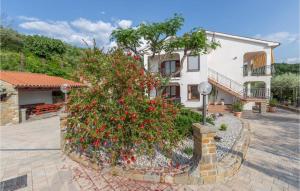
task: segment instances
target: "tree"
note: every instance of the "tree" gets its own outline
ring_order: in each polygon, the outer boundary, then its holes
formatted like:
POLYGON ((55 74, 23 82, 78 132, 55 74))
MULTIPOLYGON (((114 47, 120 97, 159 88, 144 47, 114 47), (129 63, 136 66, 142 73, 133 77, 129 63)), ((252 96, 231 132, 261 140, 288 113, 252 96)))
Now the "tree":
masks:
POLYGON ((7 28, 5 28, 1 26, 0 29, 0 48, 6 50, 14 51, 18 52, 22 50, 23 48, 23 46, 24 36, 11 29, 7 28))
POLYGON ((293 100, 293 97, 295 93, 295 91, 299 91, 299 87, 300 81, 299 75, 290 73, 287 73, 273 77, 271 83, 272 92, 273 96, 280 100, 280 101, 287 100, 293 100))
POLYGON ((144 93, 149 91, 153 88, 160 85, 160 81, 154 74, 146 73, 140 64, 141 60, 138 56, 125 55, 121 50, 115 50, 105 54, 98 49, 92 49, 86 50, 86 55, 82 60, 82 64, 78 72, 78 76, 90 85, 87 88, 74 90, 69 97, 68 106, 69 117, 66 137, 69 148, 83 152, 88 155, 92 155, 99 162, 110 162, 114 164, 120 159, 126 162, 130 162, 126 157, 141 154, 149 154, 153 153, 156 146, 165 151, 170 151, 180 138, 174 126, 174 119, 178 111, 177 107, 162 97, 158 97, 150 100, 149 95, 144 93), (106 158, 101 157, 101 152, 105 154, 106 158))
POLYGON ((65 45, 61 40, 53 39, 47 37, 35 35, 33 36, 26 36, 24 44, 25 44, 25 48, 36 55, 42 58, 49 58, 53 55, 58 54, 58 55, 62 55, 64 54, 66 50, 66 46, 65 45))
POLYGON ((295 64, 280 63, 276 63, 274 64, 275 70, 275 75, 280 75, 286 73, 291 73, 298 74, 299 76, 300 72, 300 65, 299 63, 295 64))
MULTIPOLYGON (((185 33, 181 36, 176 36, 178 32, 181 28, 184 22, 184 18, 177 14, 173 17, 163 22, 155 23, 141 23, 138 27, 125 29, 119 28, 113 31, 111 36, 111 40, 115 40, 120 48, 126 51, 130 51, 139 56, 143 56, 145 54, 149 54, 153 57, 156 55, 164 54, 166 56, 170 55, 177 50, 183 50, 184 54, 180 61, 180 68, 177 72, 173 73, 170 77, 176 76, 182 69, 183 63, 188 55, 205 54, 210 50, 216 48, 220 45, 213 40, 209 41, 206 36, 206 32, 201 29, 194 29, 189 32, 185 33)), ((159 62, 161 60, 159 55, 159 62)))

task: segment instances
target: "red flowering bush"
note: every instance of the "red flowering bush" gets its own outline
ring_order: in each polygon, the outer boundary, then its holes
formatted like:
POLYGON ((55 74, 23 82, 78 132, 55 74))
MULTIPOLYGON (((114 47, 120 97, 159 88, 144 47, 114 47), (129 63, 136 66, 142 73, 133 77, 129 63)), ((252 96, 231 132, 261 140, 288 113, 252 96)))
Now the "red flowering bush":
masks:
POLYGON ((98 162, 101 154, 105 153, 110 162, 114 163, 122 158, 128 162, 135 160, 135 155, 142 154, 152 154, 156 146, 165 151, 171 151, 172 147, 178 142, 179 136, 174 126, 174 119, 178 111, 177 107, 162 97, 157 97, 154 99, 149 99, 149 93, 151 89, 159 87, 161 83, 160 79, 156 76, 145 71, 142 66, 142 62, 140 57, 129 54, 125 54, 118 50, 105 54, 98 50, 91 50, 87 52, 86 57, 82 60, 83 64, 79 72, 82 79, 88 84, 88 88, 73 90, 69 96, 68 105, 68 110, 69 114, 66 138, 69 148, 82 152, 91 154, 96 157, 98 162))

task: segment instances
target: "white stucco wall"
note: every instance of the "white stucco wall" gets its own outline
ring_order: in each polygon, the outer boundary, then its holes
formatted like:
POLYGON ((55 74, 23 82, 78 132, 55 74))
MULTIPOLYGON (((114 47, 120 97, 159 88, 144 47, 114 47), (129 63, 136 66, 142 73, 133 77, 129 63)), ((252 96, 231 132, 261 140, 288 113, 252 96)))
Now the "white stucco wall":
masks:
MULTIPOLYGON (((180 78, 172 79, 171 82, 176 82, 180 85, 180 89, 181 101, 186 107, 202 107, 202 98, 198 101, 190 101, 187 99, 188 95, 188 88, 187 88, 189 84, 199 84, 204 81, 208 81, 208 67, 242 85, 246 82, 253 81, 260 81, 265 82, 266 88, 270 88, 271 76, 243 76, 244 54, 250 52, 264 51, 267 56, 267 61, 266 65, 271 65, 271 48, 268 44, 259 42, 253 42, 250 40, 243 40, 236 38, 232 38, 224 36, 220 36, 216 35, 214 39, 222 45, 216 49, 210 52, 209 54, 200 56, 200 72, 187 72, 187 58, 183 64, 183 68, 180 78)), ((230 104, 234 101, 234 97, 223 91, 219 90, 219 93, 217 99, 219 101, 224 98, 225 104, 230 104)), ((148 57, 146 54, 144 62, 146 69, 148 65, 148 57)), ((183 56, 183 52, 178 51, 180 58, 183 56)), ((151 70, 157 71, 156 66, 151 70)), ((208 38, 212 38, 212 35, 208 34, 208 38)), ((248 108, 252 106, 250 103, 248 108)))
POLYGON ((19 89, 19 105, 33 104, 38 103, 44 103, 51 104, 53 103, 52 96, 52 90, 27 90, 19 89))
MULTIPOLYGON (((214 50, 209 54, 207 56, 208 63, 208 67, 211 68, 219 73, 224 75, 237 82, 241 84, 248 81, 263 81, 269 84, 271 76, 253 77, 248 78, 243 76, 244 54, 248 52, 253 52, 262 51, 266 52, 267 58, 267 65, 271 65, 271 48, 266 45, 243 40, 219 36, 215 36, 215 40, 220 43, 221 46, 214 50)), ((209 34, 208 37, 212 37, 209 34)))
POLYGON ((223 91, 218 89, 217 100, 217 101, 219 104, 222 99, 223 99, 225 104, 232 104, 234 101, 234 97, 231 95, 223 91))
MULTIPOLYGON (((200 55, 200 71, 194 72, 188 72, 187 69, 187 59, 184 61, 182 70, 180 76, 181 77, 171 79, 170 83, 171 82, 174 82, 179 84, 180 85, 180 89, 181 103, 187 107, 197 108, 198 107, 202 107, 202 96, 200 96, 200 100, 198 101, 192 100, 188 100, 188 85, 199 84, 204 81, 207 81, 208 74, 207 63, 207 56, 205 55, 200 55)), ((146 68, 148 65, 148 59, 146 55, 145 59, 144 63, 146 68)), ((180 55, 180 59, 183 55, 183 52, 178 52, 180 55)), ((153 93, 152 91, 151 95, 155 95, 154 91, 153 93)), ((152 69, 155 68, 156 71, 156 69, 154 66, 152 69)))

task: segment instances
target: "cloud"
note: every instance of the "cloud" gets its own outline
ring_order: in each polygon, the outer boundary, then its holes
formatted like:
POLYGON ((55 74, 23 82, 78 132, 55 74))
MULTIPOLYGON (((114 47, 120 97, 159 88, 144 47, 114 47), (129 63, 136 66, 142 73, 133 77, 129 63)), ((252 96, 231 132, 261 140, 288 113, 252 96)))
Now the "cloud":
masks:
POLYGON ((79 18, 70 22, 66 21, 46 21, 34 18, 34 19, 29 17, 21 16, 22 22, 18 25, 22 28, 26 30, 32 34, 38 34, 43 35, 54 38, 60 39, 66 42, 82 46, 84 45, 83 40, 92 46, 93 39, 95 39, 98 47, 107 49, 112 47, 116 45, 114 42, 110 42, 110 36, 113 30, 120 28, 129 28, 132 24, 132 20, 120 20, 116 22, 105 22, 101 20, 96 21, 92 21, 84 18, 79 18))
POLYGON ((273 41, 274 41, 286 44, 289 43, 299 42, 300 40, 300 35, 295 33, 283 32, 275 32, 277 33, 273 33, 265 35, 258 34, 253 37, 257 38, 262 39, 273 41))
POLYGON ((21 16, 16 17, 21 20, 30 21, 36 21, 40 19, 33 17, 21 16))
POLYGON ((131 27, 132 25, 132 21, 130 20, 119 20, 118 22, 118 26, 121 28, 125 29, 131 27))

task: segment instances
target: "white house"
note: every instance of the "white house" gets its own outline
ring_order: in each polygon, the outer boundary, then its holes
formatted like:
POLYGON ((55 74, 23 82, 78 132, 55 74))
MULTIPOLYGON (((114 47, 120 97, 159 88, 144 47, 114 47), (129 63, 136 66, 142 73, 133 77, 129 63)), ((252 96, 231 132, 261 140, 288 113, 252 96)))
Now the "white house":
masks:
MULTIPOLYGON (((197 85, 204 81, 209 81, 215 89, 209 99, 210 102, 223 102, 226 104, 231 104, 237 99, 242 100, 245 104, 244 109, 251 109, 255 102, 264 102, 270 97, 270 84, 273 68, 273 49, 279 45, 279 42, 274 42, 216 32, 206 31, 208 40, 214 38, 215 41, 220 43, 220 47, 205 55, 189 56, 185 59, 181 72, 175 77, 171 79, 169 84, 164 91, 168 96, 178 100, 186 107, 198 108, 202 106, 202 99, 197 89, 197 85)), ((169 74, 179 69, 180 65, 180 60, 183 56, 183 52, 179 50, 173 54, 168 56, 160 55, 160 60, 158 56, 153 57, 148 55, 144 55, 144 63, 146 68, 153 72, 160 72, 163 74, 169 74)), ((150 96, 156 96, 157 92, 152 91, 150 96)))

